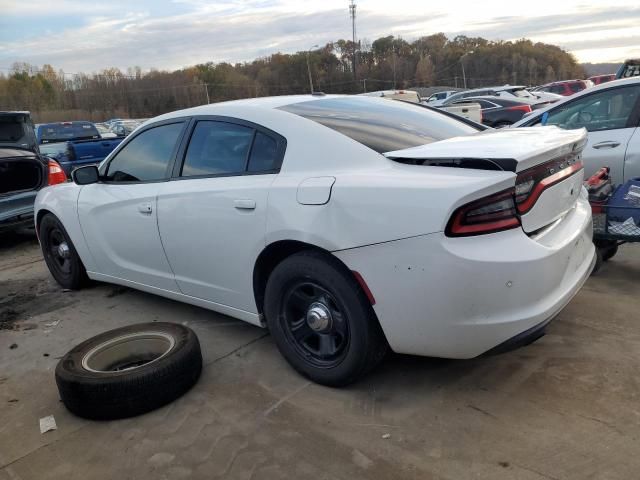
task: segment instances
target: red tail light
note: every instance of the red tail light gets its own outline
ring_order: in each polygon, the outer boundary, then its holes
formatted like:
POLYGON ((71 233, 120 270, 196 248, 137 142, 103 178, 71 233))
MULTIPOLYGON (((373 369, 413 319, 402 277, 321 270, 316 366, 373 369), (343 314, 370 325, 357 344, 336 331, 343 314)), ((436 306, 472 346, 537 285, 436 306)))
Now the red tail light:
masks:
POLYGON ((492 233, 520 227, 520 223, 514 198, 515 190, 511 188, 479 200, 474 201, 457 209, 454 213, 446 229, 446 236, 455 237, 477 235, 492 233))
POLYGON ((49 158, 48 165, 48 185, 54 185, 67 182, 67 177, 64 171, 60 165, 55 161, 49 158))
POLYGON ((506 108, 506 110, 511 111, 522 111, 526 113, 528 113, 532 112, 531 106, 529 105, 516 105, 518 106, 514 106, 506 108))
POLYGON ((517 177, 515 190, 518 213, 523 214, 529 211, 535 204, 540 196, 545 190, 583 169, 583 165, 578 156, 572 156, 561 159, 554 160, 522 172, 517 177))

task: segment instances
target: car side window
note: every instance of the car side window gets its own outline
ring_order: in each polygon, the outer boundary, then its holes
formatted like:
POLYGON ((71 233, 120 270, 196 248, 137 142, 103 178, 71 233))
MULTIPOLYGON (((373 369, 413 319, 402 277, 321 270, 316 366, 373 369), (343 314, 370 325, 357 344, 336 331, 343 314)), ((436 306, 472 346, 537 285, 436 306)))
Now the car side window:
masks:
POLYGON ((168 168, 185 122, 175 123, 157 126, 144 131, 137 135, 122 148, 108 164, 104 180, 111 182, 139 182, 163 180, 168 178, 168 168))
POLYGON ((263 133, 258 131, 255 136, 254 142, 252 147, 247 170, 250 172, 263 172, 276 170, 279 166, 278 144, 273 138, 263 133))
POLYGON ((597 131, 626 128, 640 94, 640 86, 633 85, 628 87, 610 89, 587 95, 558 107, 550 112, 545 125, 554 125, 568 129, 585 128, 589 131, 597 131))
POLYGON ((246 168, 248 156, 254 135, 254 129, 249 127, 225 122, 204 120, 198 121, 195 127, 188 146, 181 174, 184 177, 206 175, 237 174, 244 172, 246 168))

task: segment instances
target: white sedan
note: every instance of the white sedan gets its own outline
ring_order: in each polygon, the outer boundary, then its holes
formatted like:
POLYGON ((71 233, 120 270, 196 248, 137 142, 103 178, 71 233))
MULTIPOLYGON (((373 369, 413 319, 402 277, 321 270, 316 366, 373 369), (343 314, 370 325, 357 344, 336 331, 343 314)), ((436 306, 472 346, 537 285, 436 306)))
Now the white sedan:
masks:
POLYGON ((640 77, 608 82, 583 90, 544 109, 537 110, 515 123, 512 127, 522 127, 546 125, 553 125, 570 130, 585 128, 588 132, 588 141, 583 153, 583 160, 586 176, 590 176, 603 166, 609 166, 614 184, 619 184, 640 176, 640 77))
POLYGON ((463 359, 531 342, 578 291, 592 269, 594 258, 590 209, 584 191, 580 154, 586 139, 585 130, 567 132, 554 127, 481 132, 478 127, 422 106, 376 98, 316 95, 228 101, 158 116, 135 131, 99 166, 75 169, 74 182, 41 190, 36 201, 37 230, 45 259, 54 278, 65 288, 78 288, 90 279, 123 285, 214 310, 269 329, 281 352, 296 370, 317 382, 330 385, 347 385, 376 365, 388 348, 401 353, 463 359))

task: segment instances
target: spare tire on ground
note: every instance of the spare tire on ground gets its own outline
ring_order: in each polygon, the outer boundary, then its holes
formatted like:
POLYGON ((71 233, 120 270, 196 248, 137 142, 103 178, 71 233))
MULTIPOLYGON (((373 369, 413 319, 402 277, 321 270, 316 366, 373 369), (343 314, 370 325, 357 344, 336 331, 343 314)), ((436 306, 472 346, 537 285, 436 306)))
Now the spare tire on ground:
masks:
POLYGON ((202 367, 202 358, 199 342, 193 330, 180 324, 156 322, 133 325, 105 332, 81 343, 66 354, 57 365, 55 373, 56 381, 62 401, 72 413, 85 418, 103 420, 122 418, 138 415, 160 407, 178 398, 192 387, 198 380, 202 367))

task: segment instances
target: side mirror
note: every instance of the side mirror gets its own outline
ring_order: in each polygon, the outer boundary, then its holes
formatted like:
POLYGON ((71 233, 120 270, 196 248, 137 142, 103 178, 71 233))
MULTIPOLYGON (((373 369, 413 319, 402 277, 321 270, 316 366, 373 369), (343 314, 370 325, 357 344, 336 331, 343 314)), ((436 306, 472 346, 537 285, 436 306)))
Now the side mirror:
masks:
POLYGON ((77 168, 73 171, 71 175, 72 179, 76 184, 80 185, 84 185, 91 184, 99 182, 99 173, 98 168, 94 165, 90 165, 77 168))

